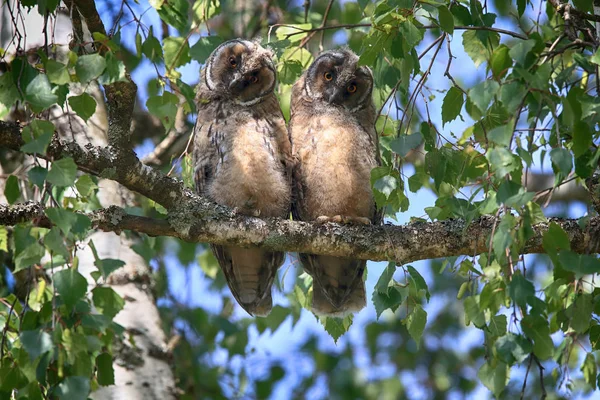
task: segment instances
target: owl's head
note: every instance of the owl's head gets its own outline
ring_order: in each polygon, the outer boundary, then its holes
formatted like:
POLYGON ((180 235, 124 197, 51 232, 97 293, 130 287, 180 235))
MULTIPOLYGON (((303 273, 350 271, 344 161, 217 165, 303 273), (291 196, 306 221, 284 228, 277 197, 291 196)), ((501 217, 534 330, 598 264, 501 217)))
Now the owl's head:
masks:
POLYGON ((373 77, 371 70, 365 66, 358 66, 358 56, 348 49, 340 49, 323 52, 316 58, 307 71, 305 77, 305 89, 308 96, 316 100, 321 100, 334 105, 341 106, 353 112, 361 109, 372 103, 373 77))
POLYGON ((235 39, 223 43, 214 50, 207 60, 204 75, 205 83, 209 90, 217 92, 221 95, 243 105, 251 105, 259 102, 267 95, 273 92, 276 81, 276 73, 272 58, 272 52, 262 47, 257 43, 240 39, 235 39))

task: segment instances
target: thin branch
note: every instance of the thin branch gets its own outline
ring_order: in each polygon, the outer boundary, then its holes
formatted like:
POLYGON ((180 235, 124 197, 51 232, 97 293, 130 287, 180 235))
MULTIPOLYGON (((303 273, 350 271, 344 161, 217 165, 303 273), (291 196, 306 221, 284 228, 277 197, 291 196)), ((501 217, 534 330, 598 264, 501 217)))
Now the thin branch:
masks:
MULTIPOLYGON (((127 72, 126 75, 126 80, 115 82, 109 85, 105 86, 105 91, 107 100, 108 122, 109 127, 108 132, 108 138, 109 144, 119 151, 128 152, 133 152, 131 145, 131 126, 132 116, 136 99, 137 87, 127 72)), ((98 32, 106 36, 106 30, 97 10, 94 0, 71 0, 83 18, 88 28, 91 33, 98 32)), ((107 52, 107 48, 103 47, 98 48, 98 53, 103 55, 107 52)))
MULTIPOLYGON (((527 36, 519 33, 503 29, 484 26, 454 26, 454 30, 468 30, 489 31, 507 35, 524 40, 526 40, 529 38, 527 36)), ((425 29, 430 29, 439 28, 439 25, 425 25, 420 28, 425 29)))

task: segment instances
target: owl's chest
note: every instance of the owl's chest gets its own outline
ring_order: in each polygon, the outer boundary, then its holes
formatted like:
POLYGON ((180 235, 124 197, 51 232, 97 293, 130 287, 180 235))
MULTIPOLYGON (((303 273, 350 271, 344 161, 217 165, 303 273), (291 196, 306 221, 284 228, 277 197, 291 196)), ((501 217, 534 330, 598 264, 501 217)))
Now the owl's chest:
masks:
POLYGON ((277 146, 277 142, 274 137, 273 126, 266 120, 255 119, 247 120, 233 118, 227 121, 227 126, 235 129, 223 129, 225 137, 221 145, 221 150, 225 155, 219 161, 214 179, 209 190, 214 199, 231 207, 238 207, 244 213, 260 209, 261 215, 278 216, 286 212, 289 201, 289 186, 286 181, 277 146))
POLYGON ((315 118, 307 124, 303 130, 303 136, 299 151, 304 162, 332 174, 339 175, 351 170, 355 173, 370 173, 370 169, 375 165, 375 151, 374 144, 368 134, 363 128, 350 118, 345 119, 337 116, 333 117, 323 116, 315 118))

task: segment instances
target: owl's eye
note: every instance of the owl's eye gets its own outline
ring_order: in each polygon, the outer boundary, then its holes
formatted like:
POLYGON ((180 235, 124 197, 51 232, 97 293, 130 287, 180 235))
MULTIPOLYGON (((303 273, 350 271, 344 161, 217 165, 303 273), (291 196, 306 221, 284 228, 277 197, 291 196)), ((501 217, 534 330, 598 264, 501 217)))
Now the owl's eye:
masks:
POLYGON ((258 77, 253 75, 253 76, 250 77, 250 82, 252 83, 256 83, 260 80, 259 79, 258 77))
POLYGON ((331 81, 333 79, 333 75, 329 72, 325 72, 324 75, 324 79, 328 81, 331 81))
POLYGON ((347 91, 352 94, 353 93, 355 93, 357 89, 357 86, 355 84, 351 84, 347 87, 347 91))
POLYGON ((231 67, 235 68, 237 65, 237 61, 235 57, 231 56, 228 61, 229 61, 231 67))

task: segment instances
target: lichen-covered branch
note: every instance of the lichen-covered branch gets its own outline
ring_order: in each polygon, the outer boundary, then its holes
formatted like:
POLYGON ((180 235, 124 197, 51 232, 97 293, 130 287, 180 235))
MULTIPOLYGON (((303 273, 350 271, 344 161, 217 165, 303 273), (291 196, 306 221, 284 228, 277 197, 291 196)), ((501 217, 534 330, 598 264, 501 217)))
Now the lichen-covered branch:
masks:
MULTIPOLYGON (((112 206, 88 214, 95 228, 117 232, 129 230, 156 236, 172 236, 188 241, 247 246, 257 246, 276 251, 300 252, 383 261, 393 261, 404 264, 420 260, 465 255, 475 255, 488 251, 489 239, 493 229, 494 217, 483 217, 467 226, 463 220, 449 220, 430 223, 417 222, 402 226, 389 225, 379 226, 351 226, 335 224, 319 224, 278 219, 263 219, 235 215, 214 204, 209 208, 193 197, 182 200, 182 206, 170 212, 168 221, 127 214, 122 208, 112 206)), ((562 227, 570 239, 572 250, 581 253, 596 253, 600 247, 600 217, 593 217, 584 229, 574 220, 552 219, 547 223, 533 225, 534 235, 526 244, 523 253, 543 253, 542 239, 551 221, 562 227)), ((0 204, 0 224, 9 225, 33 219, 45 227, 51 225, 40 204, 26 203, 10 206, 0 204)))
MULTIPOLYGON (((55 136, 47 149, 46 156, 49 160, 71 157, 81 170, 98 176, 116 181, 129 189, 137 192, 155 201, 168 209, 172 208, 187 194, 191 193, 182 183, 165 175, 159 171, 147 166, 140 162, 133 152, 119 152, 110 147, 97 147, 90 144, 83 148, 73 142, 63 142, 55 136)), ((0 147, 19 151, 23 143, 20 124, 0 121, 0 147)))

